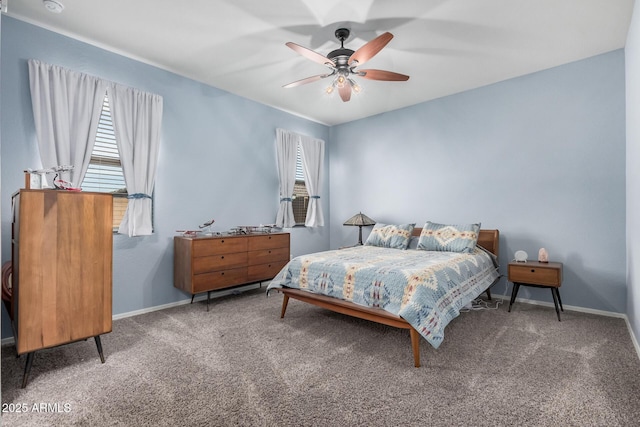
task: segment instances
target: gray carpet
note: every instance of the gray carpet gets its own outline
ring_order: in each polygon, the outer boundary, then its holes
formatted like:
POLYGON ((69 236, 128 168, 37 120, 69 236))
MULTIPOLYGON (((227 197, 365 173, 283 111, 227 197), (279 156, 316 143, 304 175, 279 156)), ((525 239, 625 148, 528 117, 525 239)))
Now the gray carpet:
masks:
POLYGON ((16 359, 13 345, 2 347, 2 405, 24 406, 26 413, 2 413, 4 426, 397 426, 496 426, 636 426, 640 419, 640 361, 634 350, 624 320, 567 311, 559 323, 553 309, 518 303, 509 314, 503 304, 498 310, 474 311, 462 314, 447 327, 443 344, 436 351, 423 339, 421 344, 422 368, 414 368, 408 332, 347 317, 292 300, 284 320, 279 318, 281 295, 265 297, 263 289, 213 300, 210 313, 201 302, 115 321, 112 332, 101 337, 107 362, 101 365, 93 339, 37 352, 27 389, 20 389, 24 358, 16 359))

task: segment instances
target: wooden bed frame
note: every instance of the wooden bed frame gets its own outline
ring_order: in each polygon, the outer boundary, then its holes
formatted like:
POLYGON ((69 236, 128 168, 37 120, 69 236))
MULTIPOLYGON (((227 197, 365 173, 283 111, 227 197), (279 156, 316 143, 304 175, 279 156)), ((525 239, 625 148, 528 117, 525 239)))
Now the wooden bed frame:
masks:
MULTIPOLYGON (((420 340, 420 334, 409 323, 402 318, 396 315, 387 312, 382 309, 363 306, 348 301, 296 289, 286 288, 278 288, 274 290, 284 293, 280 318, 284 318, 289 299, 292 298, 330 310, 335 312, 370 321, 398 328, 409 330, 410 335, 415 367, 420 367, 420 354, 419 350, 420 340)), ((499 252, 499 230, 480 230, 478 244, 497 256, 499 252)), ((413 236, 419 236, 422 228, 415 228, 413 232, 413 236)), ((487 297, 491 299, 490 289, 486 288, 487 297)))

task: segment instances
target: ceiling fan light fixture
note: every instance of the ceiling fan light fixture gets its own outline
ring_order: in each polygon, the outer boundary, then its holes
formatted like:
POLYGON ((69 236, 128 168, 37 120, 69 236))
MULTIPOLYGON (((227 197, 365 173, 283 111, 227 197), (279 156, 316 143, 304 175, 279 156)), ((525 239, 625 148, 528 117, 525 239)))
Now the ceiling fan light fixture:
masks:
POLYGON ((353 79, 349 78, 348 80, 354 93, 358 94, 359 93, 362 91, 362 87, 356 82, 353 79))

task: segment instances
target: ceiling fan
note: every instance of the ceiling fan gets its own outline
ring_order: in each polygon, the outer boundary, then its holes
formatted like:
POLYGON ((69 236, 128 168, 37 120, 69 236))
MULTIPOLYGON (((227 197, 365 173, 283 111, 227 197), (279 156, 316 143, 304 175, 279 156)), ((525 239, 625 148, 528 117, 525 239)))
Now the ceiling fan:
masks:
POLYGON ((392 33, 386 32, 370 41, 355 51, 344 47, 344 41, 350 36, 350 29, 340 28, 335 31, 335 36, 341 42, 341 47, 330 52, 326 57, 314 51, 292 42, 287 42, 286 45, 301 55, 307 58, 330 68, 331 72, 305 78, 283 86, 285 89, 316 81, 329 77, 334 77, 332 83, 325 91, 330 94, 337 89, 343 102, 350 101, 352 91, 356 93, 360 92, 361 88, 351 76, 357 76, 372 80, 395 81, 408 81, 409 76, 389 71, 373 69, 355 70, 358 66, 369 60, 385 47, 393 37, 392 33))

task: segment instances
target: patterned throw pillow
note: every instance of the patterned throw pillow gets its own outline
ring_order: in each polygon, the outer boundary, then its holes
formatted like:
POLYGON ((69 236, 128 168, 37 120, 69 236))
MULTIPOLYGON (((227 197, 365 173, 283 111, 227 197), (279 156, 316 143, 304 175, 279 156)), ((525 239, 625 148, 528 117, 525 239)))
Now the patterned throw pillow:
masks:
POLYGON ((401 249, 406 249, 409 243, 415 224, 389 225, 379 223, 374 226, 364 245, 401 249))
POLYGON ((434 251, 462 252, 467 253, 472 251, 476 247, 480 229, 480 223, 475 224, 457 225, 450 225, 427 222, 421 232, 417 249, 423 250, 434 251))

